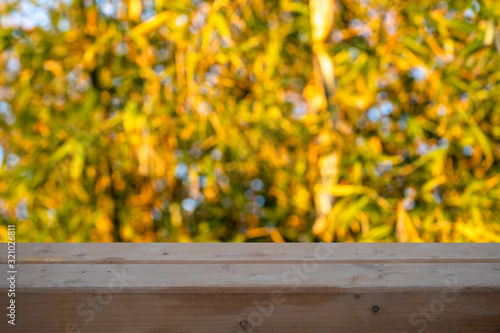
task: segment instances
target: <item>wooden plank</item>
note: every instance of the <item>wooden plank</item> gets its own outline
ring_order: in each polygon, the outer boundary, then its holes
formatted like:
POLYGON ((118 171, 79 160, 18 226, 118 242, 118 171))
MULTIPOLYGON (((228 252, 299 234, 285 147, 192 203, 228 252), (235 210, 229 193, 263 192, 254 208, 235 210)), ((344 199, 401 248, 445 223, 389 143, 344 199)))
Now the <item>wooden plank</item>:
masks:
MULTIPOLYGON (((18 262, 26 264, 31 263, 69 263, 73 264, 84 263, 92 264, 111 263, 136 263, 140 264, 157 263, 171 264, 192 263, 252 263, 258 260, 260 264, 281 262, 290 263, 301 263, 305 261, 319 261, 327 263, 398 263, 420 262, 431 263, 462 262, 491 262, 500 263, 500 244, 469 244, 449 243, 445 244, 429 243, 424 244, 400 243, 346 243, 342 244, 336 243, 309 243, 279 244, 245 243, 241 244, 221 243, 157 243, 151 244, 121 243, 18 243, 18 262)), ((6 243, 1 243, 0 248, 1 253, 6 253, 6 243)), ((3 255, 0 259, 4 264, 7 260, 3 255)))
POLYGON ((22 294, 18 297, 19 307, 19 319, 15 328, 7 326, 3 319, 0 323, 0 332, 72 332, 107 333, 111 332, 240 333, 258 332, 283 333, 321 333, 344 332, 397 333, 424 332, 428 333, 461 332, 496 332, 500 326, 498 307, 500 303, 500 293, 490 293, 480 303, 474 294, 459 294, 453 302, 445 305, 443 309, 430 304, 442 299, 440 293, 413 293, 395 294, 391 293, 367 294, 286 294, 283 303, 270 305, 271 296, 267 294, 252 295, 248 294, 150 294, 115 294, 109 304, 102 306, 96 302, 98 294, 22 294), (378 306, 378 312, 373 311, 373 306, 378 306))
MULTIPOLYGON (((318 264, 314 265, 286 264, 265 265, 253 264, 116 264, 53 264, 49 265, 37 264, 19 266, 18 271, 19 289, 28 292, 75 292, 84 289, 88 292, 98 292, 110 288, 110 283, 129 293, 153 292, 164 293, 184 293, 188 292, 211 293, 267 293, 277 290, 287 292, 310 293, 334 292, 339 293, 362 292, 407 292, 417 290, 421 292, 428 292, 446 288, 447 284, 453 284, 463 292, 483 292, 500 291, 500 264, 492 263, 445 263, 441 264, 413 263, 397 264, 318 264)), ((6 271, 0 273, 1 286, 6 288, 6 271)))
MULTIPOLYGON (((17 324, 15 329, 4 320, 0 321, 0 332, 293 332, 500 332, 500 244, 171 244, 121 244, 17 244, 17 281, 16 292, 17 324)), ((7 268, 0 272, 0 297, 2 304, 7 305, 7 268)), ((0 251, 7 253, 5 244, 1 244, 0 251)))

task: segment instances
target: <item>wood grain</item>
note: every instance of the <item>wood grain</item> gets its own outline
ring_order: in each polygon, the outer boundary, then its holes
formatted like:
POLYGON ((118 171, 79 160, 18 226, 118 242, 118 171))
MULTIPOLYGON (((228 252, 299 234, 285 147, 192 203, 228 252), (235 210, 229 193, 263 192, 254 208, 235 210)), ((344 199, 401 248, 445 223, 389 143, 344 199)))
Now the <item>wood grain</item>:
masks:
MULTIPOLYGON (((17 314, 16 327, 7 324, 6 319, 0 321, 0 332, 298 332, 500 332, 500 244, 171 244, 17 244, 17 281, 16 294, 17 314)), ((1 306, 7 306, 7 268, 0 271, 1 306)), ((0 244, 2 253, 6 253, 6 244, 0 244)))
MULTIPOLYGON (((300 263, 304 261, 320 261, 326 263, 383 263, 387 262, 396 263, 423 262, 427 263, 490 262, 500 263, 500 244, 467 244, 451 243, 443 244, 431 243, 425 244, 403 243, 328 243, 290 243, 284 244, 264 243, 245 243, 241 244, 227 243, 114 243, 20 243, 18 250, 18 262, 23 263, 70 263, 74 264, 81 263, 95 264, 110 263, 116 264, 123 263, 138 264, 161 263, 169 264, 182 263, 253 263, 257 261, 261 264, 282 262, 289 263, 300 263), (314 257, 316 250, 322 257, 314 257)), ((0 243, 0 253, 6 253, 6 243, 0 243)), ((3 255, 0 260, 5 263, 6 259, 3 255)))
MULTIPOLYGON (((18 282, 23 291, 30 292, 76 292, 83 289, 93 293, 110 288, 110 282, 124 291, 133 293, 148 292, 175 293, 197 292, 202 293, 268 293, 277 289, 287 292, 310 293, 334 292, 339 293, 362 292, 406 292, 418 289, 423 292, 439 290, 447 286, 446 281, 455 277, 454 284, 464 292, 488 292, 500 290, 500 264, 490 263, 453 264, 451 263, 437 264, 413 263, 407 264, 317 264, 315 270, 313 265, 287 264, 264 265, 254 264, 173 264, 168 265, 156 264, 81 264, 77 265, 65 264, 55 264, 47 265, 39 264, 20 266, 18 270, 18 282)), ((6 282, 6 272, 1 272, 0 279, 6 282)))
POLYGON ((270 295, 262 294, 167 294, 150 293, 140 294, 116 294, 108 305, 92 312, 91 302, 98 295, 81 293, 77 294, 23 294, 19 296, 19 319, 16 329, 8 328, 2 320, 0 327, 1 332, 79 332, 133 332, 208 332, 212 333, 275 332, 285 333, 377 332, 417 332, 425 326, 425 332, 496 332, 500 326, 498 307, 500 303, 500 293, 484 294, 485 298, 479 302, 475 294, 461 294, 432 321, 426 321, 424 315, 432 315, 428 306, 436 299, 440 299, 440 293, 413 293, 395 294, 391 293, 365 294, 287 294, 283 304, 268 306, 270 295), (416 318, 412 325, 408 320, 415 312, 416 318), (266 305, 265 311, 259 311, 258 305, 266 305), (81 306, 82 316, 78 314, 77 306, 81 306), (378 313, 371 309, 378 305, 378 313), (423 315, 418 314, 421 306, 423 315))

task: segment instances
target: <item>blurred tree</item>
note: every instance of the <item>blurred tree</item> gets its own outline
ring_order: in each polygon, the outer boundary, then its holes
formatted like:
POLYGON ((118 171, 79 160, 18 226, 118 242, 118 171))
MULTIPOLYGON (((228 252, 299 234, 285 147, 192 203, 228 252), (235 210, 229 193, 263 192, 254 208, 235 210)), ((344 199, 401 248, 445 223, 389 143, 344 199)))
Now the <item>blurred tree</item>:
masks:
POLYGON ((493 1, 341 1, 314 0, 310 1, 218 0, 210 3, 201 1, 9 0, 0 3, 0 197, 1 237, 5 237, 7 224, 16 223, 20 241, 316 241, 500 241, 500 148, 500 33, 498 22, 500 3, 493 1))

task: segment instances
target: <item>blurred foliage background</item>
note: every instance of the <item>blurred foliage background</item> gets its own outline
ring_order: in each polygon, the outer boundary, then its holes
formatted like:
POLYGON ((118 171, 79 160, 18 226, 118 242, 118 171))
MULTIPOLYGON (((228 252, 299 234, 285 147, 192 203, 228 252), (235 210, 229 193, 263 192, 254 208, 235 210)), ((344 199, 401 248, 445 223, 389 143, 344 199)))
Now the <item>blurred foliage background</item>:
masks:
POLYGON ((411 242, 500 241, 500 55, 500 1, 313 0, 309 1, 219 0, 204 2, 197 0, 1 0, 0 11, 0 236, 6 241, 6 224, 16 224, 19 241, 204 241, 394 241, 411 242))

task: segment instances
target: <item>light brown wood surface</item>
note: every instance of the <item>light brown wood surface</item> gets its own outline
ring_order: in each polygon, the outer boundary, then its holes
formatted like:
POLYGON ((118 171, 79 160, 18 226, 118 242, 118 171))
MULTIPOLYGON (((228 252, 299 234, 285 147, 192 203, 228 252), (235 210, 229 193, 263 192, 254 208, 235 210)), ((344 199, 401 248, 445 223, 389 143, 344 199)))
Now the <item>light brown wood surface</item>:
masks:
MULTIPOLYGON (((500 244, 220 244, 54 244, 17 244, 16 328, 7 324, 7 317, 0 321, 0 332, 500 332, 500 244)), ((6 255, 1 255, 4 269, 0 273, 0 284, 3 309, 7 306, 7 276, 6 255)), ((0 244, 0 252, 7 254, 6 244, 0 244)))
MULTIPOLYGON (((282 261, 286 263, 300 263, 304 261, 320 261, 326 263, 372 263, 423 262, 427 263, 448 262, 493 262, 500 263, 500 244, 468 243, 470 244, 454 243, 439 244, 435 243, 320 243, 287 243, 283 244, 263 243, 145 243, 22 243, 18 252, 19 256, 18 260, 23 263, 115 263, 137 263, 141 264, 156 263, 256 263, 276 263, 282 261), (320 251, 321 258, 315 257, 314 253, 319 246, 329 249, 328 256, 323 256, 325 250, 320 251)), ((0 251, 5 254, 7 247, 5 243, 0 243, 0 251)), ((5 263, 6 257, 2 256, 1 260, 5 263)))

